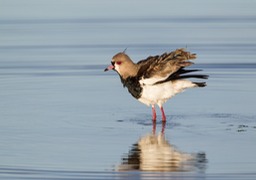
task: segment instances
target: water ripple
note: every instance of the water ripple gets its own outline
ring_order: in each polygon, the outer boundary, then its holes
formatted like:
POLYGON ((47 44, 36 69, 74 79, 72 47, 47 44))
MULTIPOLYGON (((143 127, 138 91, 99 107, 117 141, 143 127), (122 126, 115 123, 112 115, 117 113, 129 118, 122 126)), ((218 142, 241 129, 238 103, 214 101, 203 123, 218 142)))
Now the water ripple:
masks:
POLYGON ((254 22, 256 21, 256 17, 254 16, 224 16, 220 17, 210 16, 204 16, 206 17, 199 16, 185 17, 187 16, 179 17, 172 17, 165 16, 161 17, 150 17, 122 18, 87 18, 55 19, 30 19, 0 20, 1 25, 2 24, 54 24, 59 23, 64 24, 69 23, 67 24, 73 23, 77 24, 77 23, 81 24, 96 23, 105 23, 103 24, 112 23, 173 23, 194 23, 198 22, 203 23, 228 23, 226 22, 232 23, 236 22, 237 23, 245 23, 254 22))
POLYGON ((191 173, 181 173, 183 172, 177 173, 178 172, 173 173, 167 172, 141 172, 137 171, 127 172, 101 172, 79 171, 52 170, 22 168, 8 167, 0 167, 0 179, 19 180, 24 179, 43 180, 47 179, 58 180, 69 180, 92 179, 102 179, 106 180, 110 179, 135 180, 143 179, 147 180, 158 179, 164 179, 162 180, 173 179, 193 180, 204 179, 212 180, 219 179, 228 179, 247 180, 256 178, 256 173, 219 173, 213 174, 191 173))

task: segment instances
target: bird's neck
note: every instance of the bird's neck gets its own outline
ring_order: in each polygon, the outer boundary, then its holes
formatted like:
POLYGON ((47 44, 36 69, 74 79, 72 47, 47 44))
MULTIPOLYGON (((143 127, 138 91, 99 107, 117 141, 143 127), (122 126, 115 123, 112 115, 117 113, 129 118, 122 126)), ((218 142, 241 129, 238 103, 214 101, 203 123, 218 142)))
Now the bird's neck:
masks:
POLYGON ((127 79, 129 77, 133 77, 137 75, 139 69, 137 64, 132 63, 128 65, 123 69, 121 69, 123 70, 119 73, 123 80, 124 78, 124 80, 127 79))

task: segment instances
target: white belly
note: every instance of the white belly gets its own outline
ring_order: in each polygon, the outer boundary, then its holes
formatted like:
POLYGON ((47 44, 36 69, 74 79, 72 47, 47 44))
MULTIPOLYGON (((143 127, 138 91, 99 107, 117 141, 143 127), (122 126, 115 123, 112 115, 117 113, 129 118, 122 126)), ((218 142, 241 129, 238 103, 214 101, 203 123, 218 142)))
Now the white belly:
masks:
POLYGON ((154 85, 144 85, 143 88, 142 94, 140 98, 138 100, 143 103, 149 106, 150 105, 159 104, 157 105, 161 106, 169 99, 178 93, 182 92, 185 89, 191 87, 195 87, 195 83, 194 85, 191 81, 185 80, 179 80, 174 82, 170 81, 165 83, 154 85))

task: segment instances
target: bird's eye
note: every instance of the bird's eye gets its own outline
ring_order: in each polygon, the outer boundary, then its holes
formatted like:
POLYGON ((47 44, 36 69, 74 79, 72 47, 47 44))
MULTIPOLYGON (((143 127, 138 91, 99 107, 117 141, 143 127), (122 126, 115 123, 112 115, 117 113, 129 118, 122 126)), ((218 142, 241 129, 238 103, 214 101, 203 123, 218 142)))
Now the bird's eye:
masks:
POLYGON ((120 61, 115 62, 119 65, 121 65, 122 62, 120 61))

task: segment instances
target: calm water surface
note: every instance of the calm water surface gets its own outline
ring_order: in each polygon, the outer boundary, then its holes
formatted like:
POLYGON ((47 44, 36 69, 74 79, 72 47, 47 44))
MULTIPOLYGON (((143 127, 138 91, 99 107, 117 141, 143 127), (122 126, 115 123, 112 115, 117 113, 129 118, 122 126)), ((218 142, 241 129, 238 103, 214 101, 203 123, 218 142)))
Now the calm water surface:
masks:
MULTIPOLYGON (((71 2, 65 1, 55 13, 47 1, 41 2, 42 8, 50 7, 50 13, 46 15, 35 11, 40 9, 34 3, 23 16, 18 16, 20 12, 3 16, 0 21, 0 179, 172 179, 221 179, 225 178, 252 179, 256 178, 256 115, 255 111, 256 93, 255 81, 256 77, 256 14, 233 13, 231 17, 224 13, 224 8, 218 16, 213 13, 215 6, 210 7, 208 16, 202 15, 199 11, 191 16, 185 14, 181 17, 177 10, 176 15, 170 16, 165 8, 146 17, 137 12, 133 16, 126 14, 120 17, 113 14, 107 16, 103 14, 86 16, 86 12, 79 11, 85 4, 76 0, 79 16, 66 17, 64 12, 71 2), (119 78, 114 72, 103 73, 103 69, 109 64, 114 54, 127 48, 127 53, 136 61, 184 46, 190 51, 197 53, 198 58, 194 67, 203 69, 205 73, 210 75, 207 87, 202 89, 191 89, 175 97, 166 103, 167 124, 162 124, 159 118, 156 124, 151 123, 151 109, 134 100, 121 85, 119 78)), ((8 10, 16 10, 19 5, 23 8, 28 7, 21 3, 14 6, 3 0, 8 10)), ((230 9, 236 10, 236 3, 230 9)), ((145 9, 146 15, 150 11, 145 9)), ((218 0, 216 6, 221 4, 218 0)), ((92 2, 91 7, 96 8, 92 2)))

